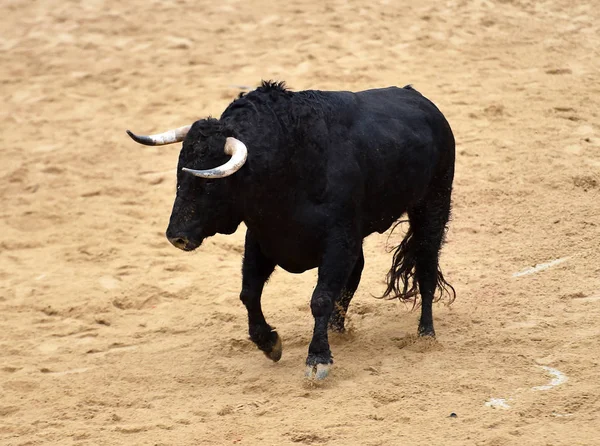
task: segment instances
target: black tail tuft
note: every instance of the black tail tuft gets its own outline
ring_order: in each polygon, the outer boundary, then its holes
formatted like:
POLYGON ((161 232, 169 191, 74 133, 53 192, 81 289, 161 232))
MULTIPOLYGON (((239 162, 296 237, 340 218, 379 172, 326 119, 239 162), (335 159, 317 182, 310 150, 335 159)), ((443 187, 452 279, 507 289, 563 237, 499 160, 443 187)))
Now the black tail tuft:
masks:
MULTIPOLYGON (((417 279, 415 275, 417 247, 418 247, 412 228, 409 228, 404 238, 400 244, 395 250, 393 257, 392 265, 386 277, 387 286, 386 290, 381 298, 393 299, 397 298, 406 301, 410 300, 414 297, 414 304, 416 307, 417 301, 417 296, 419 292, 417 279)), ((434 293, 434 301, 440 301, 444 296, 448 296, 448 304, 452 303, 456 297, 455 289, 445 280, 441 270, 438 265, 436 284, 436 289, 434 293)))
POLYGON ((387 288, 381 298, 409 300, 418 293, 418 286, 415 275, 416 259, 416 251, 415 240, 412 229, 410 227, 401 243, 394 251, 392 266, 386 276, 387 288))

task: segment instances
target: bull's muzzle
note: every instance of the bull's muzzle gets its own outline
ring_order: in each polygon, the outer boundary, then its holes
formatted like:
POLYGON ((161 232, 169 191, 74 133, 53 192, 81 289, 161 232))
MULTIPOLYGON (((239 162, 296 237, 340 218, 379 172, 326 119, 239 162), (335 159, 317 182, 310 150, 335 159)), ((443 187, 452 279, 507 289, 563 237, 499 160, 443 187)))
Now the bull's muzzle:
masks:
POLYGON ((192 251, 198 247, 202 243, 192 239, 184 234, 172 234, 171 231, 167 231, 166 237, 173 246, 184 251, 192 251))
POLYGON ((174 246, 182 250, 185 250, 185 247, 188 245, 189 241, 186 237, 182 237, 178 236, 179 237, 168 237, 169 242, 174 246))

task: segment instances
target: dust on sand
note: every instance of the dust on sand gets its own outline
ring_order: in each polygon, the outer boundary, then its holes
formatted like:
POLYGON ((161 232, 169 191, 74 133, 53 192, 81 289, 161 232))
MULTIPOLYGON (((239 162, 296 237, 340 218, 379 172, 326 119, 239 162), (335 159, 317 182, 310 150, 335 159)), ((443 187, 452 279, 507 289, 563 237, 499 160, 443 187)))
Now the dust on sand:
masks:
MULTIPOLYGON (((600 440, 600 255, 600 129, 597 110, 600 91, 600 12, 593 1, 473 0, 403 2, 247 2, 72 1, 16 2, 3 2, 0 35, 1 130, 0 311, 0 444, 150 444, 505 445, 596 445, 600 440), (392 302, 376 301, 392 256, 385 251, 388 234, 366 240, 366 270, 350 311, 350 333, 331 337, 336 363, 329 381, 314 388, 303 383, 303 364, 312 327, 308 300, 316 279, 314 271, 298 276, 277 272, 266 289, 263 308, 284 339, 282 362, 273 365, 246 338, 246 312, 238 300, 243 229, 229 237, 213 237, 196 253, 186 254, 172 248, 163 236, 172 204, 178 147, 143 148, 129 140, 124 129, 152 132, 183 125, 210 114, 218 116, 242 85, 255 86, 261 78, 286 80, 293 89, 358 89, 411 83, 438 104, 454 128, 458 145, 454 217, 442 260, 445 276, 457 287, 458 297, 451 309, 439 304, 434 310, 439 341, 430 345, 414 338, 418 314, 392 302), (544 391, 531 390, 554 379, 542 365, 561 371, 569 381, 544 391), (539 272, 512 277, 529 267, 563 258, 568 260, 539 272), (504 399, 509 408, 485 406, 492 399, 504 399)), ((400 230, 390 237, 390 246, 402 239, 400 230)))

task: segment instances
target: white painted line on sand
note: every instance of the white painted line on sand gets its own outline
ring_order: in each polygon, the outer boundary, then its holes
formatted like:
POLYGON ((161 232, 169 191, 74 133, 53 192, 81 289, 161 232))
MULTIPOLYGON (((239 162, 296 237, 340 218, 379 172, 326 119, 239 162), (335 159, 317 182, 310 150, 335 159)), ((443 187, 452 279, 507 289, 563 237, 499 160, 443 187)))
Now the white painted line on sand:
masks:
POLYGON ((66 375, 82 373, 86 372, 89 368, 77 368, 79 369, 74 369, 58 372, 50 372, 49 375, 56 376, 62 376, 66 375))
POLYGON ((581 297, 583 298, 576 297, 571 300, 574 302, 592 302, 599 301, 600 299, 600 294, 596 294, 598 295, 594 295, 587 297, 581 297))
POLYGON ((489 400, 485 402, 485 406, 495 408, 509 409, 510 405, 507 404, 505 399, 501 398, 490 398, 489 400))
POLYGON ((550 367, 544 366, 539 366, 542 368, 554 377, 548 385, 540 386, 533 387, 532 390, 537 391, 542 391, 549 390, 568 381, 568 377, 558 370, 550 367))
POLYGON ((535 266, 513 274, 512 277, 519 277, 539 272, 567 261, 570 257, 566 257, 558 259, 545 263, 539 264, 535 266))
MULTIPOLYGON (((546 366, 538 366, 554 377, 549 384, 542 386, 537 386, 532 388, 533 391, 542 391, 549 390, 568 381, 568 377, 558 370, 554 368, 546 366)), ((485 406, 493 408, 510 409, 511 407, 507 402, 507 399, 501 398, 491 398, 485 402, 485 406)), ((562 417, 568 417, 573 414, 563 414, 553 413, 553 416, 562 417)), ((512 401, 512 398, 509 398, 508 401, 512 401)))

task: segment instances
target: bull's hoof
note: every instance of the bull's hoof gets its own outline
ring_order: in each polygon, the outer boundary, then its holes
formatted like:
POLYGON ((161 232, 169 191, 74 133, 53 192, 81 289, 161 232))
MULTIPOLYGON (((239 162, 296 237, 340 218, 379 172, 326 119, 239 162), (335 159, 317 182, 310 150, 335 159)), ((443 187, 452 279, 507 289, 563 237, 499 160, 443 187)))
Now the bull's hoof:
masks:
POLYGON ((318 364, 314 365, 307 365, 306 367, 305 376, 307 379, 319 381, 325 379, 329 374, 331 368, 331 364, 318 364))
POLYGON ((436 336, 434 329, 431 325, 430 327, 419 327, 418 334, 421 337, 426 337, 434 339, 436 336))
POLYGON ((275 362, 277 362, 281 359, 282 355, 282 342, 280 336, 276 333, 278 332, 272 332, 276 337, 274 344, 270 350, 271 351, 263 351, 265 355, 268 358, 275 362))
POLYGON ((333 361, 333 360, 329 351, 325 354, 320 354, 318 355, 310 352, 307 358, 306 363, 305 377, 312 380, 321 380, 325 379, 328 375, 330 371, 333 361))

